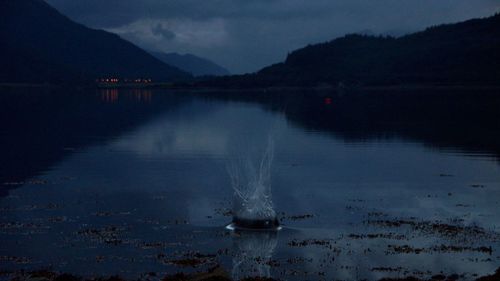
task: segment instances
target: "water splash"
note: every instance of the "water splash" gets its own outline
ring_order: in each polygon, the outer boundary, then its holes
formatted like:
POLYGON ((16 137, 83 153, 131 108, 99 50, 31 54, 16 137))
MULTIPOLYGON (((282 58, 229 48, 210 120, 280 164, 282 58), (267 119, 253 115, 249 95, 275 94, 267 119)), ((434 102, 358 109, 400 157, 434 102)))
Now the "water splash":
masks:
POLYGON ((233 212, 233 223, 235 227, 250 228, 276 228, 278 225, 272 199, 271 188, 271 168, 274 156, 274 141, 270 136, 268 144, 260 161, 254 161, 251 154, 246 157, 241 157, 234 160, 228 165, 228 172, 230 176, 232 187, 234 191, 233 212))

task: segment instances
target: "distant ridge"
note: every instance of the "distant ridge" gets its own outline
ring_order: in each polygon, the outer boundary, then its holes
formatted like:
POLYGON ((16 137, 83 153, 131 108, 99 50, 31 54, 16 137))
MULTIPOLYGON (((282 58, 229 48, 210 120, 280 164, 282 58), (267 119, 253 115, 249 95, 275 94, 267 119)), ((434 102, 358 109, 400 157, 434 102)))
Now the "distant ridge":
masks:
POLYGON ((226 69, 207 59, 196 56, 191 54, 187 54, 181 55, 182 54, 172 53, 152 52, 150 53, 160 60, 165 63, 176 67, 195 76, 221 76, 230 75, 230 72, 226 69))
POLYGON ((76 23, 60 13, 42 0, 0 0, 0 37, 2 41, 0 45, 0 59, 2 63, 0 70, 0 83, 41 83, 45 82, 58 83, 93 81, 98 78, 109 77, 134 78, 150 78, 156 81, 173 81, 190 79, 191 75, 176 68, 165 64, 138 47, 114 34, 99 30, 91 29, 76 23))
POLYGON ((487 18, 470 20, 460 23, 435 26, 422 31, 397 38, 387 36, 349 35, 325 43, 308 46, 290 53, 284 62, 267 67, 254 74, 230 77, 209 82, 206 84, 239 87, 302 86, 306 87, 326 85, 334 86, 341 85, 353 86, 378 85, 500 85, 500 13, 487 18))

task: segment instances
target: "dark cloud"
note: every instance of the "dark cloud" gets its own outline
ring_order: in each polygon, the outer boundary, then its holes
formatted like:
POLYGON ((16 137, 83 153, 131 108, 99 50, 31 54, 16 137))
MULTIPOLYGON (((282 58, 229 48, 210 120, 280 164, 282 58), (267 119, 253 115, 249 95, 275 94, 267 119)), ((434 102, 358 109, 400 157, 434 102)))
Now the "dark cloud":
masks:
POLYGON ((162 24, 158 24, 155 26, 153 26, 151 30, 154 35, 160 36, 164 39, 167 40, 171 40, 175 38, 176 34, 168 29, 164 28, 162 24))
POLYGON ((46 0, 51 4, 75 20, 96 28, 102 28, 119 34, 123 37, 145 48, 166 51, 189 52, 209 58, 236 72, 254 71, 263 66, 282 60, 288 52, 307 44, 329 40, 347 33, 355 32, 390 33, 400 34, 421 29, 427 26, 491 15, 500 9, 500 0, 321 0, 143 0, 46 0))

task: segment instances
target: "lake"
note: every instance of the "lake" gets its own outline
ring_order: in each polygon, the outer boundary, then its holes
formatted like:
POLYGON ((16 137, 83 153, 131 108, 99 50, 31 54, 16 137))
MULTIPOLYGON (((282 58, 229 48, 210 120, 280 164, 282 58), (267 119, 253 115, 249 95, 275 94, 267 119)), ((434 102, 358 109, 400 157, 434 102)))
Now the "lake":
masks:
POLYGON ((153 89, 0 89, 0 149, 3 161, 0 165, 0 279, 9 279, 26 271, 45 270, 87 277, 118 275, 130 279, 157 279, 180 272, 194 276, 202 273, 238 279, 257 276, 286 280, 374 280, 412 276, 419 278, 457 274, 462 281, 494 273, 500 266, 500 118, 500 96, 495 93, 426 90, 341 93, 324 91, 196 92, 153 89), (230 231, 225 228, 231 222, 234 193, 227 167, 236 159, 248 159, 258 163, 270 142, 274 144, 271 180, 273 204, 283 227, 280 231, 230 231))

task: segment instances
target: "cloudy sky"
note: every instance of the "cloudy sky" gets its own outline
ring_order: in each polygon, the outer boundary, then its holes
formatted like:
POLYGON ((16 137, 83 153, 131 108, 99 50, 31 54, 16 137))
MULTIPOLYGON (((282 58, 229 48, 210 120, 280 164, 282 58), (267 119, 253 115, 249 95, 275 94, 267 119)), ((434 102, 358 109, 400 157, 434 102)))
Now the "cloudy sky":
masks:
POLYGON ((146 49, 168 52, 191 53, 208 58, 236 73, 251 72, 270 64, 282 61, 289 51, 314 43, 330 40, 346 33, 363 32, 390 34, 400 34, 421 29, 434 24, 454 22, 472 18, 488 16, 500 11, 500 0, 46 0, 70 18, 94 28, 104 29, 114 32, 146 49))

